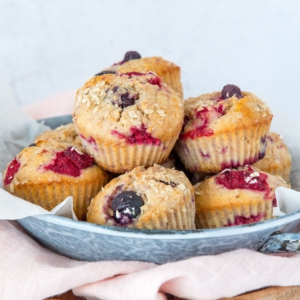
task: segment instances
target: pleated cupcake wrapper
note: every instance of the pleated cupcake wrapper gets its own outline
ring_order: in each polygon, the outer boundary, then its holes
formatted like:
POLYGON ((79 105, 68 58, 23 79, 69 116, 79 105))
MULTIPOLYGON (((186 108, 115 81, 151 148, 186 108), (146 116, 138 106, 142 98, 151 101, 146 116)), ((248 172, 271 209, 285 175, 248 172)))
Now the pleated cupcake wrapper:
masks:
POLYGON ((186 169, 192 172, 216 173, 225 168, 237 167, 255 163, 259 158, 260 152, 265 150, 261 140, 265 136, 269 129, 269 125, 261 125, 259 126, 249 126, 249 128, 244 130, 239 130, 236 132, 217 134, 211 136, 192 139, 178 140, 175 148, 185 166, 186 169))
POLYGON ((180 75, 180 70, 176 69, 174 69, 167 72, 165 72, 161 77, 165 83, 175 91, 180 94, 180 95, 183 99, 183 90, 180 75))
POLYGON ((131 170, 139 166, 144 166, 146 167, 151 166, 154 164, 160 164, 164 162, 167 158, 173 147, 177 139, 178 138, 173 138, 171 141, 162 143, 161 145, 149 145, 145 144, 141 145, 140 144, 114 145, 107 145, 99 143, 97 144, 98 148, 96 151, 89 143, 85 143, 86 149, 94 158, 97 164, 104 169, 114 173, 123 173, 131 170))
POLYGON ((142 229, 156 229, 165 230, 163 229, 170 230, 186 230, 195 229, 195 212, 194 203, 191 198, 189 203, 188 201, 184 209, 179 209, 176 211, 172 211, 168 212, 167 209, 164 213, 160 213, 158 218, 154 217, 149 221, 148 219, 147 222, 143 222, 139 219, 135 225, 135 227, 142 229))
POLYGON ((248 218, 252 216, 256 216, 261 214, 265 214, 265 217, 263 217, 258 221, 268 220, 272 218, 272 200, 264 200, 256 206, 252 204, 238 205, 236 207, 219 209, 208 211, 196 211, 196 226, 198 229, 211 228, 219 228, 224 227, 229 224, 235 224, 235 217, 238 216, 248 218))
POLYGON ((24 184, 20 185, 16 185, 14 188, 14 195, 18 197, 40 206, 47 210, 51 210, 69 196, 73 196, 73 205, 74 211, 76 215, 79 220, 85 220, 86 218, 87 208, 90 204, 90 200, 98 193, 102 186, 106 185, 107 179, 101 179, 92 183, 90 182, 85 183, 83 181, 79 183, 65 182, 58 182, 46 183, 31 185, 24 184))

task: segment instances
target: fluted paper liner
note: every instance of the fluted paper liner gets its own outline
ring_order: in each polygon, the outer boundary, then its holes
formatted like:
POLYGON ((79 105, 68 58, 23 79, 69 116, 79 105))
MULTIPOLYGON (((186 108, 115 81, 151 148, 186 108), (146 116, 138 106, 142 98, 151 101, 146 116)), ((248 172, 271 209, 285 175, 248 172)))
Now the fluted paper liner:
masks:
POLYGON ((139 144, 129 144, 125 145, 97 143, 97 151, 94 147, 84 140, 82 141, 86 149, 100 167, 111 172, 116 173, 124 173, 133 169, 139 166, 149 167, 155 164, 160 164, 164 162, 167 158, 173 147, 177 139, 175 136, 171 141, 167 141, 163 142, 159 145, 139 144))
POLYGON ((93 181, 83 179, 76 182, 67 181, 55 182, 44 182, 40 184, 20 184, 14 186, 14 195, 30 202, 50 211, 58 205, 69 196, 72 196, 73 200, 73 209, 76 215, 79 220, 86 220, 87 207, 89 206, 91 200, 107 182, 107 178, 99 176, 98 177, 96 172, 92 172, 93 181))
POLYGON ((213 210, 205 212, 197 212, 195 221, 197 228, 220 228, 225 226, 229 224, 234 224, 236 216, 248 218, 252 216, 262 215, 259 221, 268 220, 272 218, 272 200, 264 200, 257 204, 259 205, 252 205, 251 201, 249 204, 240 204, 236 206, 229 209, 228 208, 218 209, 213 210))
POLYGON ((161 76, 164 82, 175 91, 180 94, 180 95, 183 99, 183 90, 182 85, 180 79, 180 71, 175 69, 173 70, 165 73, 161 76))
POLYGON ((265 151, 264 146, 261 142, 261 138, 264 138, 269 130, 269 125, 265 124, 259 124, 245 129, 241 129, 235 132, 216 134, 211 136, 192 139, 178 140, 176 147, 176 150, 187 170, 191 172, 216 173, 226 168, 248 165, 255 163, 259 158, 262 152, 265 151))
POLYGON ((193 210, 193 206, 190 199, 186 204, 185 208, 181 210, 171 211, 170 212, 166 211, 160 215, 160 221, 154 220, 149 221, 151 222, 141 222, 139 219, 139 229, 155 229, 162 230, 160 229, 173 230, 186 230, 195 229, 194 221, 195 217, 193 210))

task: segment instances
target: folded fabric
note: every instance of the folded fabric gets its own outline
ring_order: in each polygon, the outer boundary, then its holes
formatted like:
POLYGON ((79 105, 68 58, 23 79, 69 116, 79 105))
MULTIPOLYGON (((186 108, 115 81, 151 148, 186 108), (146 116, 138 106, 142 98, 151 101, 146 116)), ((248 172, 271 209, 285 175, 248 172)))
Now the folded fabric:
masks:
POLYGON ((44 248, 27 235, 16 221, 0 221, 0 264, 1 268, 0 277, 0 291, 1 299, 43 299, 72 289, 74 294, 90 299, 144 299, 166 299, 166 294, 171 294, 184 299, 215 299, 232 296, 252 290, 274 285, 287 286, 300 284, 299 268, 300 264, 300 254, 295 254, 285 257, 263 254, 248 250, 242 249, 214 256, 201 256, 182 261, 162 265, 133 261, 113 261, 91 262, 78 261, 67 258, 44 248))

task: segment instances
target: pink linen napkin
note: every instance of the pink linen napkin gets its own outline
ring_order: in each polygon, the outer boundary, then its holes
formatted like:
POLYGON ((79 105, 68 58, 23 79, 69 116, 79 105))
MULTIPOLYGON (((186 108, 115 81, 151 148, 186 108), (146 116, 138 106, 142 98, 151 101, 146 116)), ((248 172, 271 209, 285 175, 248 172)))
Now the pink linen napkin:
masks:
POLYGON ((59 93, 52 96, 46 98, 39 102, 24 106, 21 107, 23 111, 30 115, 33 119, 42 119, 57 116, 72 114, 73 109, 73 105, 75 98, 75 91, 67 91, 65 92, 59 93))
MULTIPOLYGON (((245 249, 238 250, 218 255, 196 257, 182 261, 161 265, 136 261, 128 262, 115 261, 87 262, 73 260, 57 254, 41 246, 25 233, 17 222, 7 221, 0 221, 0 299, 33 299, 42 299, 66 292, 72 288, 75 295, 82 296, 88 299, 143 299, 166 299, 166 294, 171 294, 184 299, 217 299, 223 297, 230 297, 253 290, 269 286, 283 286, 300 285, 300 254, 286 255, 286 257, 263 254, 245 249)), ((72 110, 73 100, 70 94, 60 94, 23 109, 35 118, 44 118, 57 115, 71 114, 72 110), (54 109, 59 106, 59 110, 54 109)))
POLYGON ((287 286, 300 284, 300 254, 295 254, 284 257, 263 254, 245 249, 238 250, 214 256, 205 256, 197 257, 178 262, 161 265, 136 261, 128 262, 115 261, 87 262, 73 260, 57 254, 41 246, 25 233, 18 223, 13 221, 0 221, 0 299, 37 300, 60 294, 72 289, 75 295, 82 296, 88 299, 108 299, 139 300, 166 299, 165 294, 172 294, 184 299, 215 299, 234 296, 252 290, 274 285, 287 286))

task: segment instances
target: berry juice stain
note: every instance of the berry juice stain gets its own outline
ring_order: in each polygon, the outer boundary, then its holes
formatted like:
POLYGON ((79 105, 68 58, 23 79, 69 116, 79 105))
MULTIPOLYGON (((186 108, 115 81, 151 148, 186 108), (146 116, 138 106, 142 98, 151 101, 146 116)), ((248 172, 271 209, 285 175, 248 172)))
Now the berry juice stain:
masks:
POLYGON ((56 173, 77 177, 80 176, 82 170, 92 166, 94 163, 94 159, 86 153, 81 153, 83 154, 78 153, 74 147, 68 147, 65 151, 57 152, 55 157, 53 161, 49 165, 45 166, 45 170, 50 170, 56 173))
POLYGON ((20 161, 19 163, 15 157, 14 159, 9 165, 7 169, 6 175, 4 181, 4 185, 9 185, 12 181, 15 175, 18 171, 20 167, 20 161))

